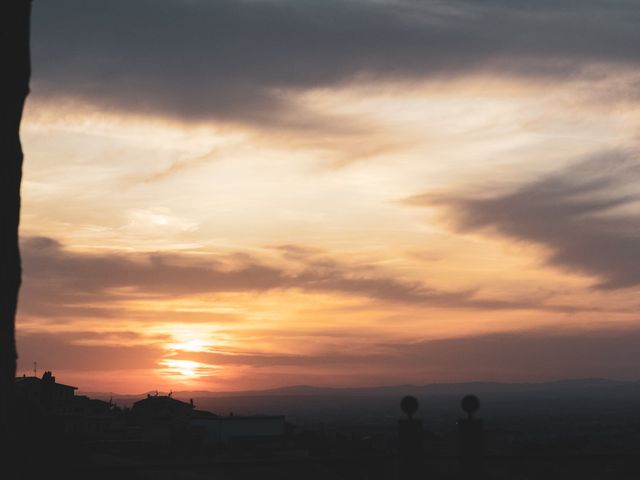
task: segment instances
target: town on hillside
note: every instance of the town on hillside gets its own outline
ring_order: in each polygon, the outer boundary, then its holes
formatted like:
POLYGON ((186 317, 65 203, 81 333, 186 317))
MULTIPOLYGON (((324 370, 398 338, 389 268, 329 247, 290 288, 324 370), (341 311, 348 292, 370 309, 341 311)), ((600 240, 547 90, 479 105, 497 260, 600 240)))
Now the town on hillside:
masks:
POLYGON ((42 377, 25 375, 15 379, 15 387, 19 426, 18 431, 39 430, 47 429, 47 436, 88 446, 97 451, 120 453, 151 453, 176 451, 205 452, 211 453, 216 450, 268 450, 280 446, 286 433, 286 424, 284 415, 239 415, 232 413, 221 415, 209 411, 197 409, 192 399, 186 402, 173 397, 173 395, 150 394, 127 407, 120 407, 111 400, 107 401, 76 394, 77 387, 58 382, 50 371, 45 371, 42 377))
POLYGON ((385 387, 365 389, 323 389, 301 386, 258 392, 243 392, 192 399, 154 392, 135 397, 97 398, 77 394, 77 387, 58 382, 49 370, 41 376, 23 376, 15 379, 15 452, 25 480, 64 474, 66 479, 196 479, 239 480, 260 478, 320 480, 331 479, 408 480, 426 479, 458 480, 567 479, 640 479, 640 417, 637 413, 640 384, 591 379, 535 384, 465 384, 385 387), (471 388, 482 395, 484 418, 479 416, 480 400, 475 395, 461 392, 471 388), (285 411, 285 415, 237 414, 238 412, 285 411))

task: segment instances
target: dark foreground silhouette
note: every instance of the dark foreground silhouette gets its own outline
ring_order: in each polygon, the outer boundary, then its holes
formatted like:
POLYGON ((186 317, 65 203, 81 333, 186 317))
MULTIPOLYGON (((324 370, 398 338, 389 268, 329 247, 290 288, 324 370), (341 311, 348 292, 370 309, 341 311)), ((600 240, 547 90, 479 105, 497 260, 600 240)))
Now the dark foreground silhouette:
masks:
POLYGON ((16 365, 15 316, 21 276, 18 237, 21 173, 23 156, 20 141, 19 130, 25 98, 29 89, 30 66, 29 49, 29 30, 30 0, 3 0, 0 4, 0 101, 0 448, 0 460, 5 473, 3 478, 12 476, 13 460, 15 456, 12 423, 14 417, 13 404, 13 388, 16 365))
POLYGON ((120 403, 110 398, 98 399, 76 394, 76 387, 58 382, 50 371, 41 376, 15 378, 16 387, 19 463, 17 478, 58 477, 76 479, 210 478, 223 479, 275 478, 280 479, 495 479, 638 478, 640 471, 636 458, 640 448, 640 413, 635 417, 621 406, 619 395, 636 404, 640 399, 636 383, 624 384, 621 391, 596 383, 579 384, 568 393, 561 386, 537 396, 499 389, 493 393, 486 389, 482 408, 491 416, 480 419, 480 400, 474 395, 438 395, 367 397, 349 397, 353 404, 337 402, 332 396, 296 396, 296 404, 319 402, 312 415, 289 414, 286 397, 280 400, 283 415, 259 415, 256 410, 268 404, 272 410, 278 404, 274 396, 254 396, 252 412, 241 397, 191 399, 155 392, 120 403), (592 398, 602 397, 600 402, 580 411, 589 401, 578 404, 586 392, 592 398), (211 411, 199 408, 202 401, 211 411))

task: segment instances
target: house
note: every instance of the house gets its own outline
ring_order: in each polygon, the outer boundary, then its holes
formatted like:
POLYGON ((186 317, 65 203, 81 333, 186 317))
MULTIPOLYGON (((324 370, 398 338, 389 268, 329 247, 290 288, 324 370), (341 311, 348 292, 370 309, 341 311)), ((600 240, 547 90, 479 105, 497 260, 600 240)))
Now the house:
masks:
POLYGON ((15 378, 15 389, 16 401, 20 404, 25 415, 32 420, 36 418, 47 419, 53 427, 65 435, 89 437, 100 437, 106 432, 113 429, 118 422, 118 416, 112 403, 90 398, 82 395, 75 395, 76 387, 59 383, 50 371, 46 371, 41 378, 35 376, 15 378))
POLYGON ((147 397, 134 403, 131 410, 131 414, 134 424, 142 428, 144 440, 161 443, 171 443, 178 442, 190 435, 190 422, 194 408, 193 402, 188 403, 176 399, 169 395, 149 395, 147 397))
POLYGON ((25 376, 16 378, 15 383, 15 390, 16 400, 49 415, 63 415, 69 413, 77 387, 58 383, 50 371, 45 371, 41 379, 35 376, 25 376))
POLYGON ((64 433, 73 434, 77 436, 90 437, 101 437, 117 428, 123 427, 118 410, 112 403, 97 399, 92 399, 86 396, 76 394, 73 398, 67 412, 63 416, 64 433))
POLYGON ((187 424, 191 417, 194 407, 193 402, 189 403, 178 400, 169 395, 154 395, 148 394, 147 397, 134 403, 132 407, 132 413, 138 423, 143 425, 163 423, 176 425, 181 424, 187 424))
POLYGON ((279 415, 257 415, 241 416, 237 415, 223 416, 212 415, 208 416, 199 416, 191 420, 191 426, 203 432, 203 439, 204 443, 209 445, 221 443, 227 443, 241 441, 266 442, 281 439, 285 433, 285 416, 279 415))

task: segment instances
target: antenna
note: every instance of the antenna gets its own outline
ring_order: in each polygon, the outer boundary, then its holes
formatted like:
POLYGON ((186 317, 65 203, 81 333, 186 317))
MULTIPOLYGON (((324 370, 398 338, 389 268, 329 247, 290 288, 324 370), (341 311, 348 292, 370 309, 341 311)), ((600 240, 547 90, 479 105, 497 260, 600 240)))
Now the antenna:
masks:
POLYGON ((33 363, 34 367, 33 371, 34 373, 34 377, 37 377, 37 363, 35 360, 33 363))

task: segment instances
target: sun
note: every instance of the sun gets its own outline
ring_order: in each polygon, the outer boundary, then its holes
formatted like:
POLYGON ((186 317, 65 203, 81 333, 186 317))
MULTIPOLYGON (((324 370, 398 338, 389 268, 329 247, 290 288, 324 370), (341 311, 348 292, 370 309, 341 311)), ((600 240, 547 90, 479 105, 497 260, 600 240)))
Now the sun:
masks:
POLYGON ((204 352, 209 349, 209 345, 205 341, 198 339, 190 339, 192 340, 179 341, 175 343, 170 343, 166 345, 166 348, 170 350, 180 351, 187 352, 204 352))
POLYGON ((173 359, 163 359, 160 363, 164 368, 162 373, 167 376, 173 377, 179 380, 194 379, 200 378, 206 376, 211 375, 216 367, 196 361, 173 359))

